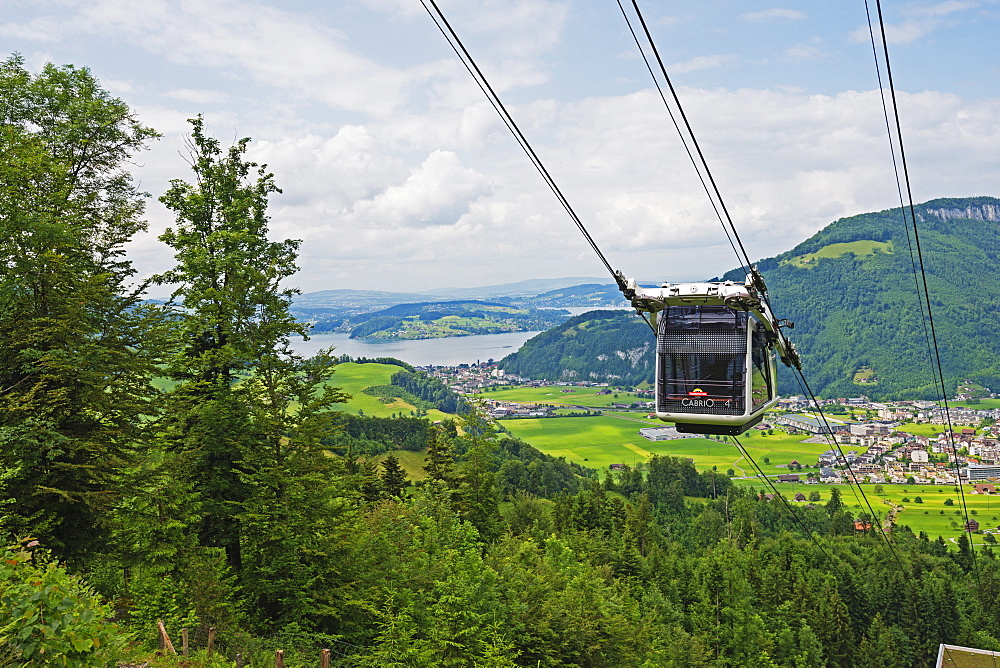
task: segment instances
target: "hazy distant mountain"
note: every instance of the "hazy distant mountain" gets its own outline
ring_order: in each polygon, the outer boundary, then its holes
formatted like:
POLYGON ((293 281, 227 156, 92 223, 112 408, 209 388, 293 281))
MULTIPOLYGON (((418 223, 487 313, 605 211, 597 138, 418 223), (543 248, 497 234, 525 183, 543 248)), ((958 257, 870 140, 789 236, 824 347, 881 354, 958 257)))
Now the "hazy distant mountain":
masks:
MULTIPOLYGON (((802 353, 804 373, 813 390, 825 396, 854 396, 863 394, 878 398, 934 398, 934 354, 924 337, 929 325, 917 298, 917 287, 923 281, 914 277, 909 240, 899 208, 840 219, 791 250, 758 263, 769 289, 776 316, 796 322, 788 334, 802 353)), ((950 394, 959 380, 969 379, 995 389, 1000 385, 1000 220, 1000 198, 937 199, 915 207, 942 365, 950 394)), ((608 362, 638 350, 635 338, 645 325, 632 313, 595 315, 593 324, 574 319, 529 341, 503 364, 512 371, 534 378, 629 376, 624 370, 608 368, 608 362), (594 328, 586 340, 575 339, 594 328)), ((793 394, 801 391, 790 374, 782 373, 782 393, 793 394)), ((652 369, 645 358, 630 365, 636 371, 652 369)), ((729 272, 724 279, 743 280, 742 269, 729 272)), ((652 347, 643 354, 652 361, 652 347)))
POLYGON ((525 301, 535 307, 591 307, 595 308, 629 306, 628 302, 624 298, 616 284, 592 284, 574 285, 542 293, 527 299, 525 301))
MULTIPOLYGON (((467 300, 455 300, 444 302, 401 304, 379 311, 355 316, 350 324, 351 338, 392 339, 420 339, 545 330, 571 317, 567 311, 559 309, 532 309, 485 301, 467 300)), ((315 329, 323 329, 324 322, 319 322, 315 329)), ((338 329, 347 329, 347 323, 343 323, 338 329)))
POLYGON ((295 297, 293 305, 297 308, 349 308, 362 306, 383 308, 402 303, 422 301, 434 301, 428 299, 427 295, 419 293, 402 293, 368 290, 336 289, 307 293, 295 297))
POLYGON ((534 279, 504 284, 471 288, 461 287, 443 288, 426 292, 404 293, 370 290, 342 289, 319 291, 296 296, 290 312, 297 318, 314 323, 319 331, 348 330, 367 319, 361 316, 397 306, 459 300, 487 299, 509 305, 522 305, 528 308, 569 306, 607 306, 616 304, 605 296, 607 286, 594 286, 593 282, 601 279, 575 278, 534 279), (557 298, 553 290, 562 290, 563 299, 557 298), (588 281, 592 285, 580 286, 588 281))
POLYGON ((451 299, 495 298, 500 297, 532 297, 546 292, 583 284, 604 283, 608 279, 594 278, 577 278, 539 279, 532 279, 511 283, 477 287, 466 287, 462 286, 436 289, 428 291, 422 294, 444 297, 451 299))

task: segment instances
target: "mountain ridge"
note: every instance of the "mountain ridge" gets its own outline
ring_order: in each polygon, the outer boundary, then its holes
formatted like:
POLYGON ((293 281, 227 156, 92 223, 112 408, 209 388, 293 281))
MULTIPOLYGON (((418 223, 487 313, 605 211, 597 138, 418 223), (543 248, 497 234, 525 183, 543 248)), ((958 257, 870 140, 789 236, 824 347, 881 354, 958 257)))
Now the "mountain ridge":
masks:
MULTIPOLYGON (((797 323, 789 335, 802 353, 805 377, 820 396, 853 396, 864 394, 879 398, 937 398, 935 356, 923 333, 931 330, 916 292, 924 279, 914 275, 909 249, 916 247, 904 224, 908 212, 896 208, 838 219, 786 252, 759 261, 776 315, 797 323)), ((940 198, 914 206, 920 237, 947 393, 953 391, 959 380, 969 379, 994 388, 1000 383, 1000 337, 995 336, 995 320, 1000 311, 1000 224, 1000 199, 984 196, 968 198, 940 198)), ((548 341, 536 337, 502 361, 504 368, 530 377, 551 378, 563 352, 553 344, 546 350, 531 350, 548 341), (525 360, 545 360, 545 364, 525 364, 525 360)), ((590 339, 586 354, 596 361, 587 369, 580 361, 581 350, 564 362, 566 369, 601 376, 597 357, 612 355, 619 349, 608 318, 601 318, 605 340, 590 339)), ((781 370, 782 393, 799 393, 798 384, 789 371, 781 370)), ((743 281, 745 270, 733 269, 721 279, 743 281)), ((619 326, 629 328, 628 319, 637 320, 633 314, 619 317, 619 326)), ((580 326, 567 321, 556 330, 580 326)))

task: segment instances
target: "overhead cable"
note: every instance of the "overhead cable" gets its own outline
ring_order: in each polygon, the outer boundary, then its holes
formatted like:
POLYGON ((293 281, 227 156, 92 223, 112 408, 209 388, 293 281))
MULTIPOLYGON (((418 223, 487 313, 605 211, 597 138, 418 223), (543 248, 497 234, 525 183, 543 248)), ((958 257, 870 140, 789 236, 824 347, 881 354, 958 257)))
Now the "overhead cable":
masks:
POLYGON ((625 290, 624 280, 612 267, 583 223, 507 109, 445 16, 435 0, 419 0, 437 27, 487 98, 490 103, 500 116, 534 166, 614 279, 620 289, 625 290))

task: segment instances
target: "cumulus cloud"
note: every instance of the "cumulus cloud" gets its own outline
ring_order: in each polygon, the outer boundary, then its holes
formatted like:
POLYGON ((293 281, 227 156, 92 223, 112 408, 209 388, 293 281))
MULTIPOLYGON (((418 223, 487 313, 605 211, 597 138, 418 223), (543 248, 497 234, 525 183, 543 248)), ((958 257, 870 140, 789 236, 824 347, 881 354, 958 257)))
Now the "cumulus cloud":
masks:
MULTIPOLYGON (((126 0, 61 1, 42 5, 41 16, 0 25, 0 33, 18 30, 48 50, 62 47, 40 35, 112 37, 118 46, 149 58, 153 68, 182 73, 169 82, 110 70, 107 85, 127 97, 142 120, 165 134, 149 153, 137 157, 135 172, 145 190, 162 195, 170 178, 191 178, 185 151, 186 122, 203 105, 219 105, 205 117, 210 132, 224 142, 251 135, 250 158, 269 166, 283 192, 270 200, 272 236, 303 239, 298 284, 307 291, 333 288, 424 289, 449 284, 485 284, 538 276, 601 275, 603 266, 460 65, 434 46, 392 66, 351 39, 346 27, 255 0, 151 0, 141 6, 126 0), (186 82, 192 71, 209 76, 186 82)), ((447 1, 444 5, 529 139, 609 260, 632 276, 670 280, 708 278, 735 266, 735 258, 659 99, 633 64, 599 73, 608 80, 637 71, 636 83, 619 94, 581 98, 530 86, 551 76, 566 26, 576 20, 567 3, 526 0, 447 1)), ((740 234, 754 258, 783 252, 835 218, 894 206, 896 195, 878 92, 853 90, 817 96, 799 88, 755 83, 751 88, 682 88, 678 91, 740 234)), ((915 198, 992 193, 1000 176, 994 149, 1000 142, 1000 100, 898 92, 915 198)), ((390 25, 404 40, 421 31, 438 41, 418 4, 396 0, 364 0, 369 20, 390 25)), ((173 217, 154 200, 149 204, 150 234, 137 240, 131 255, 146 274, 167 268, 170 254, 154 237, 173 217)), ((668 52, 671 73, 717 70, 749 62, 745 51, 690 58, 691 50, 668 52)), ((940 2, 900 16, 897 30, 911 23, 917 36, 972 8, 970 3, 940 2)), ((804 36, 789 40, 784 65, 819 62, 837 56, 804 36)), ((743 14, 742 21, 792 21, 803 18, 790 9, 743 14)), ((611 61, 628 43, 609 39, 604 46, 611 61)))
MULTIPOLYGON (((277 197, 274 217, 307 238, 302 259, 311 266, 339 267, 340 272, 368 271, 384 257, 415 276, 448 270, 473 276, 487 266, 521 274, 557 276, 601 271, 595 255, 525 158, 513 149, 498 151, 474 170, 463 163, 467 151, 432 150, 409 168, 391 158, 391 144, 376 138, 378 127, 342 131, 337 151, 319 139, 282 148, 289 153, 318 156, 326 146, 328 158, 308 163, 334 169, 351 155, 364 156, 359 163, 343 164, 338 179, 317 168, 306 198, 282 205, 277 197), (354 184, 340 179, 367 172, 354 184)), ((895 206, 895 189, 878 92, 848 92, 831 96, 747 89, 736 91, 683 89, 679 91, 739 232, 754 258, 780 253, 838 217, 895 206)), ((709 277, 736 265, 717 219, 653 91, 629 95, 517 107, 514 113, 544 138, 534 146, 603 251, 629 274, 666 279, 709 277)), ((899 94, 915 196, 920 201, 939 196, 988 192, 1000 173, 989 148, 1000 142, 1000 131, 991 120, 1000 112, 1000 101, 970 102, 948 94, 899 94), (974 164, 977 175, 972 181, 962 164, 974 164)), ((276 165, 277 146, 264 151, 276 165)))
POLYGON ((352 211, 359 224, 368 227, 400 227, 456 224, 468 208, 470 203, 489 190, 489 180, 473 170, 463 167, 457 155, 452 152, 436 150, 432 152, 420 166, 412 170, 403 183, 390 186, 372 198, 355 202, 352 211))

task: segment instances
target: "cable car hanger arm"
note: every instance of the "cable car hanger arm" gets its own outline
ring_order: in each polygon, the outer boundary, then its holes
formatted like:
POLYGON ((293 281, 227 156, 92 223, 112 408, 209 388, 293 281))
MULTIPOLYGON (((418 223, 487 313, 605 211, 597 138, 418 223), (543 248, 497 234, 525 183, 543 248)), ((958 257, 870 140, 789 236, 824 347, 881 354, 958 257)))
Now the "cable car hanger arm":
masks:
POLYGON ((625 277, 620 271, 616 272, 616 280, 623 294, 637 312, 651 314, 655 321, 660 311, 671 306, 716 305, 748 312, 761 322, 770 335, 781 360, 786 366, 801 369, 801 361, 794 344, 783 334, 782 327, 793 328, 794 324, 786 320, 778 320, 773 314, 766 300, 766 286, 756 267, 752 265, 744 283, 732 281, 693 283, 663 283, 658 289, 639 286, 635 279, 625 277))

